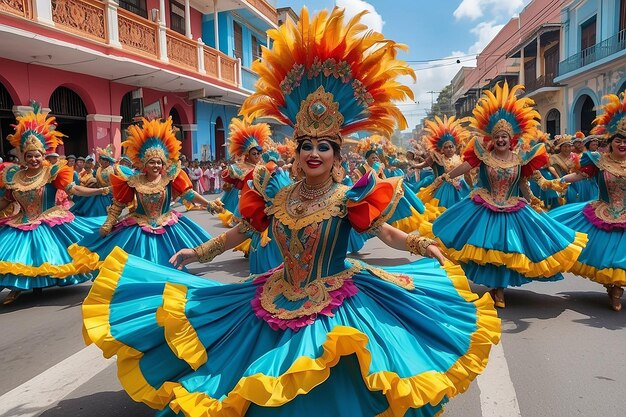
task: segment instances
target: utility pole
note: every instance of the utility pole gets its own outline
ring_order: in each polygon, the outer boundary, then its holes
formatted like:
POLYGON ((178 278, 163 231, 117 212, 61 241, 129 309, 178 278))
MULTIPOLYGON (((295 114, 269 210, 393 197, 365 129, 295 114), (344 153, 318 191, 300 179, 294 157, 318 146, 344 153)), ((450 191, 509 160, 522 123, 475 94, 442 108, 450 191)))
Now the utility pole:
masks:
POLYGON ((434 103, 434 94, 436 94, 437 92, 437 94, 441 92, 442 91, 428 91, 427 93, 431 94, 431 110, 434 103))

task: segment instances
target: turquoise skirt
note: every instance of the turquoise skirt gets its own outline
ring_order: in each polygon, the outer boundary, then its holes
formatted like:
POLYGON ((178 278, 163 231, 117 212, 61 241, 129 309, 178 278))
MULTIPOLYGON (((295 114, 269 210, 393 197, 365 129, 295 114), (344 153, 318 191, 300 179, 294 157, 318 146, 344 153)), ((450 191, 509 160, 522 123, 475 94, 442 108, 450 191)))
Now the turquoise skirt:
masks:
POLYGON ((470 191, 471 191, 465 180, 461 179, 460 182, 460 187, 458 190, 452 183, 445 181, 443 182, 440 187, 437 188, 433 194, 434 198, 438 199, 440 207, 448 208, 457 203, 469 195, 470 191))
MULTIPOLYGON (((534 179, 530 179, 529 181, 532 193, 543 202, 547 210, 560 206, 559 196, 556 191, 550 189, 542 190, 534 179)), ((545 179, 550 180, 555 179, 551 172, 547 169, 541 169, 539 170, 545 179)))
POLYGON ((112 204, 112 194, 106 195, 98 195, 87 197, 82 197, 75 199, 70 211, 76 215, 84 217, 93 217, 106 216, 108 207, 112 204))
POLYGON ((579 203, 597 200, 599 196, 599 190, 598 185, 595 178, 588 178, 571 184, 568 188, 568 198, 572 198, 571 201, 568 199, 568 203, 579 203))
POLYGON ((89 218, 75 217, 72 221, 55 225, 50 225, 43 223, 31 230, 22 230, 7 226, 0 227, 0 288, 23 290, 56 286, 65 286, 79 283, 92 279, 91 269, 86 265, 84 259, 74 264, 67 248, 98 228, 104 218, 89 218))
POLYGON ((573 273, 606 285, 617 285, 626 286, 626 236, 624 228, 614 228, 609 231, 596 226, 585 215, 585 209, 589 203, 579 203, 577 204, 569 204, 551 211, 549 215, 555 220, 579 232, 587 234, 588 242, 575 263, 570 269, 573 273))
POLYGON ((545 213, 539 214, 527 205, 511 212, 497 212, 467 198, 445 211, 433 224, 433 234, 441 241, 444 250, 449 258, 461 263, 469 279, 475 282, 492 288, 522 285, 535 280, 550 281, 562 279, 561 272, 567 271, 574 263, 586 241, 586 237, 548 217, 545 213))
POLYGON ((422 260, 406 265, 384 269, 383 273, 401 274, 416 287, 408 290, 363 269, 351 277, 353 293, 342 300, 329 315, 318 314, 315 319, 297 330, 276 330, 254 311, 260 278, 237 284, 223 284, 150 263, 116 249, 104 263, 83 306, 83 317, 87 338, 97 344, 107 357, 117 355, 118 373, 121 383, 132 398, 163 411, 158 415, 208 415, 294 417, 345 416, 362 417, 402 415, 413 416, 434 416, 449 398, 467 389, 471 380, 485 368, 490 347, 499 340, 499 322, 488 294, 480 298, 471 292, 460 268, 451 265, 443 269, 431 260, 422 260))

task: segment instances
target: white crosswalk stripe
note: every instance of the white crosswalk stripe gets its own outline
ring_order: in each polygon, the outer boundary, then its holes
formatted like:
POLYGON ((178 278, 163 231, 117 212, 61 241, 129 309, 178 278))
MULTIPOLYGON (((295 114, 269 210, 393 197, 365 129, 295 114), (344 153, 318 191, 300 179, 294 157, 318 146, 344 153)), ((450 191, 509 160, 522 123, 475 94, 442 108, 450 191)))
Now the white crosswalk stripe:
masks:
POLYGON ((509 373, 509 368, 504 353, 502 343, 492 347, 489 358, 489 362, 484 373, 477 378, 477 382, 480 389, 480 396, 482 415, 484 417, 521 417, 521 413, 519 407, 515 389, 509 373))

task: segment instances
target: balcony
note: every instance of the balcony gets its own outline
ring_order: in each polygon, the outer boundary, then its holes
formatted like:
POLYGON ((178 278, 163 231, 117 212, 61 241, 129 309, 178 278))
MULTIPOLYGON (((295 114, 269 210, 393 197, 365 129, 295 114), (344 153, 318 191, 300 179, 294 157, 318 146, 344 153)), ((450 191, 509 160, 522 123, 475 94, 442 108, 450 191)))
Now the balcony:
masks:
POLYGON ((559 63, 559 76, 561 76, 601 60, 625 49, 626 49, 626 29, 619 32, 615 35, 601 42, 589 47, 559 63))
POLYGON ((537 78, 531 78, 525 80, 525 94, 527 95, 540 89, 548 87, 558 87, 554 81, 555 75, 553 71, 537 78))
MULTIPOLYGON (((198 40, 192 40, 166 27, 163 22, 154 22, 122 8, 114 0, 50 0, 46 7, 41 7, 41 1, 37 2, 38 9, 33 7, 34 0, 0 1, 0 13, 25 19, 37 25, 47 34, 43 37, 27 38, 22 36, 13 49, 5 51, 5 55, 23 61, 28 60, 25 50, 46 47, 50 55, 66 56, 71 52, 54 38, 69 34, 76 37, 76 42, 86 48, 72 50, 78 63, 84 55, 98 56, 92 60, 100 64, 88 68, 77 64, 63 68, 69 71, 79 72, 110 79, 113 73, 132 85, 132 76, 124 76, 125 72, 137 74, 137 67, 147 65, 154 68, 155 64, 165 72, 184 75, 178 82, 178 91, 188 91, 209 86, 227 86, 232 90, 239 90, 241 86, 241 69, 237 59, 232 58, 198 40), (101 51, 106 51, 104 58, 101 51)), ((13 27, 23 29, 28 26, 18 21, 13 27)), ((166 75, 161 78, 152 77, 154 83, 162 82, 166 75)), ((11 32, 11 36, 21 36, 11 32)), ((148 77, 140 81, 145 83, 148 77)), ((5 44, 6 49, 11 45, 5 44)))

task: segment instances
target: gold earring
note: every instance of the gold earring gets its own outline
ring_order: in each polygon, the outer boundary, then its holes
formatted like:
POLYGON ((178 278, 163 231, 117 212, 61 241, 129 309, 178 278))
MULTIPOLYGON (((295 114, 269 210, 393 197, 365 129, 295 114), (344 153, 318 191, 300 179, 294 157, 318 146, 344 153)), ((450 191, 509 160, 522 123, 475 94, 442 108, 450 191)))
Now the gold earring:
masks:
POLYGON ((342 182, 345 176, 344 170, 343 169, 340 164, 334 164, 332 169, 331 172, 334 182, 338 183, 342 182))

